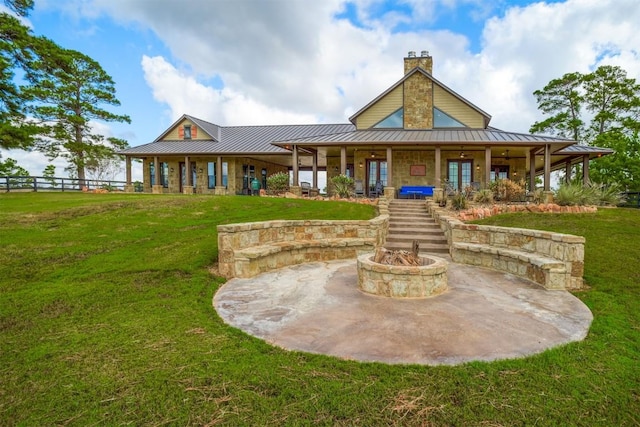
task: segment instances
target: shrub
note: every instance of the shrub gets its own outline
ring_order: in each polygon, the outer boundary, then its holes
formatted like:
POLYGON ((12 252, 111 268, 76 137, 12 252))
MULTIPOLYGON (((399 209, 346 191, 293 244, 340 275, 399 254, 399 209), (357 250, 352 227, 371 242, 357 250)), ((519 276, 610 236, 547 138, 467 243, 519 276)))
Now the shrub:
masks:
POLYGON ((289 174, 284 172, 278 172, 267 177, 267 193, 274 195, 279 195, 284 193, 289 190, 289 174))
POLYGON ((493 203, 494 199, 492 190, 488 189, 482 189, 477 192, 474 196, 474 201, 480 203, 485 204, 489 204, 493 203))
POLYGON ((466 209, 468 204, 467 202, 467 198, 465 194, 461 192, 457 192, 452 198, 451 201, 451 205, 454 210, 461 210, 466 209))
POLYGON ((602 205, 616 206, 624 203, 624 197, 620 191, 620 187, 615 184, 607 186, 603 184, 589 184, 585 186, 578 182, 563 183, 555 193, 554 197, 557 204, 566 206, 583 205, 595 205, 604 206, 602 205))
POLYGON ((521 200, 525 194, 524 182, 516 182, 509 179, 501 179, 491 183, 489 187, 493 193, 495 199, 509 203, 510 202, 521 200))
POLYGON ((333 183, 335 193, 342 198, 348 198, 351 194, 354 188, 354 180, 345 175, 340 174, 331 178, 332 185, 333 183))

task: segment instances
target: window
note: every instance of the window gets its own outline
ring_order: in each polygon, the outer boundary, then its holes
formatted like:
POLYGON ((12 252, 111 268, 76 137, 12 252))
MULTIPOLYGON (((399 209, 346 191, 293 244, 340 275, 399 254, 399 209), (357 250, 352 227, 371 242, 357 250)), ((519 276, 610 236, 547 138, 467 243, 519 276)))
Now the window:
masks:
POLYGON ((503 165, 492 165, 491 168, 490 175, 490 179, 491 181, 495 181, 501 179, 507 179, 509 176, 509 166, 503 165))
POLYGON ((216 179, 215 175, 216 163, 214 162, 208 162, 207 167, 208 183, 208 187, 206 188, 213 189, 214 189, 216 184, 216 179))
POLYGON ((150 181, 149 181, 152 186, 157 184, 156 181, 155 169, 155 165, 154 162, 150 162, 149 167, 150 177, 150 181))
POLYGON ((403 128, 404 124, 403 119, 403 108, 400 108, 390 115, 373 126, 375 128, 403 128))
POLYGON ((169 167, 168 163, 166 162, 161 162, 160 165, 160 181, 162 185, 164 188, 168 188, 169 167))
POLYGON ((222 185, 225 187, 227 187, 228 183, 228 164, 227 162, 223 162, 222 165, 222 185))
POLYGON ((183 128, 183 138, 186 139, 191 139, 192 137, 191 129, 191 125, 184 125, 183 128))
POLYGON ((447 178, 449 182, 454 190, 463 191, 466 187, 470 186, 473 179, 472 172, 473 160, 448 160, 448 174, 447 178))
POLYGON ((466 126, 452 117, 438 109, 439 108, 433 107, 434 123, 434 128, 462 127, 466 127, 466 126))

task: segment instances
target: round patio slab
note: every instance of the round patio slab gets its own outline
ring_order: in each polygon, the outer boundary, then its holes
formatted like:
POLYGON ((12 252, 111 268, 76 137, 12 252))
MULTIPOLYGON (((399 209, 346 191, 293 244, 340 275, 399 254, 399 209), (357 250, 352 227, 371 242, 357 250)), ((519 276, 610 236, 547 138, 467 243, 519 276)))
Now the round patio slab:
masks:
POLYGON ((329 355, 345 359, 400 364, 452 365, 473 361, 486 361, 524 357, 562 344, 585 339, 592 320, 592 313, 578 298, 566 291, 547 290, 533 283, 506 273, 453 263, 449 263, 448 276, 449 289, 445 293, 426 299, 397 299, 366 294, 359 290, 355 260, 298 264, 249 279, 230 279, 214 296, 214 307, 226 323, 282 348, 329 355))

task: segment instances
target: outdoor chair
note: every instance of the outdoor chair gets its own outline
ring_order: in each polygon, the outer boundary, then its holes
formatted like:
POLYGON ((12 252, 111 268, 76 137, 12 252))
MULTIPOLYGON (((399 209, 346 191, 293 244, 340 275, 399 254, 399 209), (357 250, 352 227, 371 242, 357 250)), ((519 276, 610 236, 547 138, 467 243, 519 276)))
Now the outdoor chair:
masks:
POLYGON ((455 195, 456 191, 453 186, 450 182, 446 182, 445 184, 444 182, 444 190, 446 195, 449 196, 455 195))
POLYGON ((370 190, 370 197, 380 197, 383 193, 384 188, 382 182, 379 181, 378 180, 372 190, 370 190))
POLYGON ((363 181, 361 180, 355 180, 354 185, 354 191, 355 197, 364 197, 365 194, 363 181))
POLYGON ((301 195, 303 195, 310 196, 311 190, 311 184, 308 182, 302 182, 300 183, 301 191, 301 195))

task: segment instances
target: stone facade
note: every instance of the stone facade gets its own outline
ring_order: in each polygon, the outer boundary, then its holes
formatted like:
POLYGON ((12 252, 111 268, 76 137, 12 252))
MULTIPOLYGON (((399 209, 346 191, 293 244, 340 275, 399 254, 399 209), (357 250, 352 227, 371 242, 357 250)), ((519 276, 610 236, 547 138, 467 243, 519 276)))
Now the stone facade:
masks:
POLYGON ((569 290, 583 289, 584 257, 585 237, 544 231, 514 228, 470 224, 466 224, 453 216, 449 216, 449 212, 432 204, 429 209, 442 228, 448 240, 453 261, 500 270, 525 278, 541 285, 548 289, 569 290))
POLYGON ((388 227, 389 215, 381 215, 373 219, 360 221, 287 220, 224 225, 218 225, 219 270, 221 275, 227 278, 238 277, 252 277, 258 274, 290 265, 301 263, 355 258, 362 253, 371 252, 384 243, 388 227))
POLYGON ((447 262, 443 259, 432 256, 422 258, 423 266, 407 266, 385 265, 373 262, 373 254, 363 254, 358 257, 357 265, 358 273, 358 283, 359 289, 366 293, 382 296, 397 298, 424 298, 441 294, 448 289, 447 262))
POLYGON ((403 92, 404 98, 403 102, 404 110, 404 129, 433 129, 433 81, 420 73, 415 73, 404 82, 404 88, 403 92))

